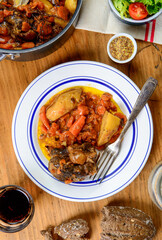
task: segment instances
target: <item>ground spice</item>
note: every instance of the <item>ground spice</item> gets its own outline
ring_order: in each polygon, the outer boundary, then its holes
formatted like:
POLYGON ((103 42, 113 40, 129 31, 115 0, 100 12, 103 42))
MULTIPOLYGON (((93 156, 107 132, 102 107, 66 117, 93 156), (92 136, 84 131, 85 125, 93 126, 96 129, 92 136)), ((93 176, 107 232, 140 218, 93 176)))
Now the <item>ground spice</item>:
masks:
POLYGON ((132 40, 127 37, 123 36, 120 36, 112 40, 112 42, 110 44, 110 53, 112 56, 113 57, 118 60, 122 61, 126 60, 130 58, 134 51, 134 46, 132 40))

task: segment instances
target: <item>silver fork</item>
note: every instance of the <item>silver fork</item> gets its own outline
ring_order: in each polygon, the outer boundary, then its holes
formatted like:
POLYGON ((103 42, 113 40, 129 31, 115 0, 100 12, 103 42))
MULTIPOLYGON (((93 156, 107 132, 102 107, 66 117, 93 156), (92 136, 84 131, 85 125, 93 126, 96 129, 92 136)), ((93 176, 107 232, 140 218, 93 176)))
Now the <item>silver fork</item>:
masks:
POLYGON ((97 176, 97 181, 101 180, 100 181, 99 183, 101 183, 105 177, 118 155, 121 147, 121 143, 124 136, 128 129, 134 121, 149 99, 154 91, 158 83, 159 82, 155 79, 151 77, 150 76, 142 88, 137 99, 133 108, 123 129, 120 135, 116 141, 108 146, 106 148, 101 154, 99 154, 97 162, 97 166, 98 170, 96 174, 94 175, 92 179, 94 180, 97 176))

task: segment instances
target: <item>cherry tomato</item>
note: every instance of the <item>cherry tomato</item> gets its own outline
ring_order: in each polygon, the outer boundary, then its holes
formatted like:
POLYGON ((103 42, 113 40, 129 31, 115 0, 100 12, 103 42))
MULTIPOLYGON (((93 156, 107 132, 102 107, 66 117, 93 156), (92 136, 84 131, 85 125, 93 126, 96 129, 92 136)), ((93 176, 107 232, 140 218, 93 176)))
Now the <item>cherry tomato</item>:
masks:
POLYGON ((140 20, 146 18, 148 14, 147 9, 146 11, 146 7, 143 3, 135 2, 136 3, 131 3, 129 7, 129 13, 132 18, 136 20, 140 20))

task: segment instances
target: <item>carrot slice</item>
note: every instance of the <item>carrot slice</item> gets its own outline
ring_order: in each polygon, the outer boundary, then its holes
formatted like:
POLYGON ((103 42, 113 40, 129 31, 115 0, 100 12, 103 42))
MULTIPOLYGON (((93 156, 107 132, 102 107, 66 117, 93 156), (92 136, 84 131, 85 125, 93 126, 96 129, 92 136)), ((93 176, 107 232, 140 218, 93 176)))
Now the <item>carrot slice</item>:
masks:
POLYGON ((2 23, 4 19, 4 14, 2 10, 0 10, 0 23, 2 23))
POLYGON ((104 114, 106 110, 106 108, 104 106, 100 105, 97 107, 97 113, 100 115, 104 115, 104 114))
POLYGON ((65 7, 63 6, 54 6, 54 7, 50 9, 50 13, 55 16, 64 20, 64 21, 68 21, 70 14, 69 10, 65 7))
POLYGON ((70 14, 69 10, 65 7, 63 6, 59 6, 61 7, 58 7, 57 11, 58 17, 59 17, 66 21, 69 19, 69 12, 70 14))
POLYGON ((61 171, 59 167, 57 170, 57 173, 58 175, 61 174, 61 171))
POLYGON ((54 122, 53 122, 48 132, 52 135, 50 136, 55 136, 56 132, 59 128, 59 126, 54 122))
POLYGON ((44 124, 43 126, 42 124, 41 128, 41 132, 45 134, 47 134, 47 129, 44 124))
POLYGON ((65 180, 65 184, 69 184, 73 182, 71 179, 67 179, 69 180, 65 180))
POLYGON ((4 43, 6 44, 0 44, 0 48, 5 49, 13 49, 13 45, 9 43, 4 43))
POLYGON ((51 34, 52 32, 52 25, 50 24, 47 23, 49 22, 40 22, 37 27, 37 30, 36 30, 39 34, 44 36, 45 34, 45 36, 51 34))
POLYGON ((67 127, 70 128, 72 125, 74 121, 74 116, 71 116, 68 121, 67 123, 67 127))
MULTIPOLYGON (((10 36, 3 36, 3 35, 0 35, 0 43, 3 43, 4 44, 4 43, 8 43, 10 39, 11 40, 11 37, 10 36)), ((10 41, 11 42, 11 41, 10 41)))
POLYGON ((4 16, 5 17, 9 17, 7 16, 13 15, 13 11, 10 11, 5 9, 3 10, 4 16))
POLYGON ((7 36, 8 35, 8 31, 7 27, 3 26, 0 26, 0 34, 7 36))
POLYGON ((26 12, 26 15, 29 19, 31 17, 32 13, 29 5, 26 5, 22 6, 18 6, 17 8, 19 11, 26 12))
POLYGON ((101 99, 105 101, 109 101, 112 97, 112 95, 108 93, 104 93, 101 97, 101 99))
POLYGON ((80 116, 74 123, 74 124, 70 127, 69 132, 71 132, 76 138, 82 129, 85 123, 86 117, 84 116, 80 116))
POLYGON ((78 108, 79 115, 88 115, 89 113, 88 107, 83 105, 79 105, 78 108))
POLYGON ((26 32, 29 31, 30 27, 31 28, 29 24, 29 23, 26 22, 22 22, 22 31, 26 32))
POLYGON ((55 22, 54 21, 54 17, 52 16, 51 16, 47 18, 47 21, 51 23, 55 22))
POLYGON ((46 107, 44 106, 42 106, 40 110, 39 116, 42 123, 44 124, 47 129, 50 129, 50 126, 49 121, 46 116, 46 107))
POLYGON ((34 1, 31 5, 31 7, 32 9, 37 8, 40 10, 43 10, 45 7, 44 3, 38 0, 34 1))
POLYGON ((7 7, 11 7, 11 4, 9 4, 5 2, 1 2, 1 4, 7 7))
POLYGON ((22 49, 27 49, 32 48, 36 45, 32 42, 26 42, 21 45, 22 47, 22 49))

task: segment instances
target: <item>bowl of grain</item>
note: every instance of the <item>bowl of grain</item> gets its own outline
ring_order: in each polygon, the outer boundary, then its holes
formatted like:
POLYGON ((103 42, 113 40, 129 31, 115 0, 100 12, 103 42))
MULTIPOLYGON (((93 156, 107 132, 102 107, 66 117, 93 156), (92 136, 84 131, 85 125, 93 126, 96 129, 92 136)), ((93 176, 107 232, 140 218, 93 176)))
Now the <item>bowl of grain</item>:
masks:
POLYGON ((115 35, 108 41, 107 48, 107 50, 108 54, 111 59, 112 60, 117 63, 126 63, 131 61, 135 56, 137 52, 137 44, 135 40, 131 35, 124 33, 120 33, 115 35))

